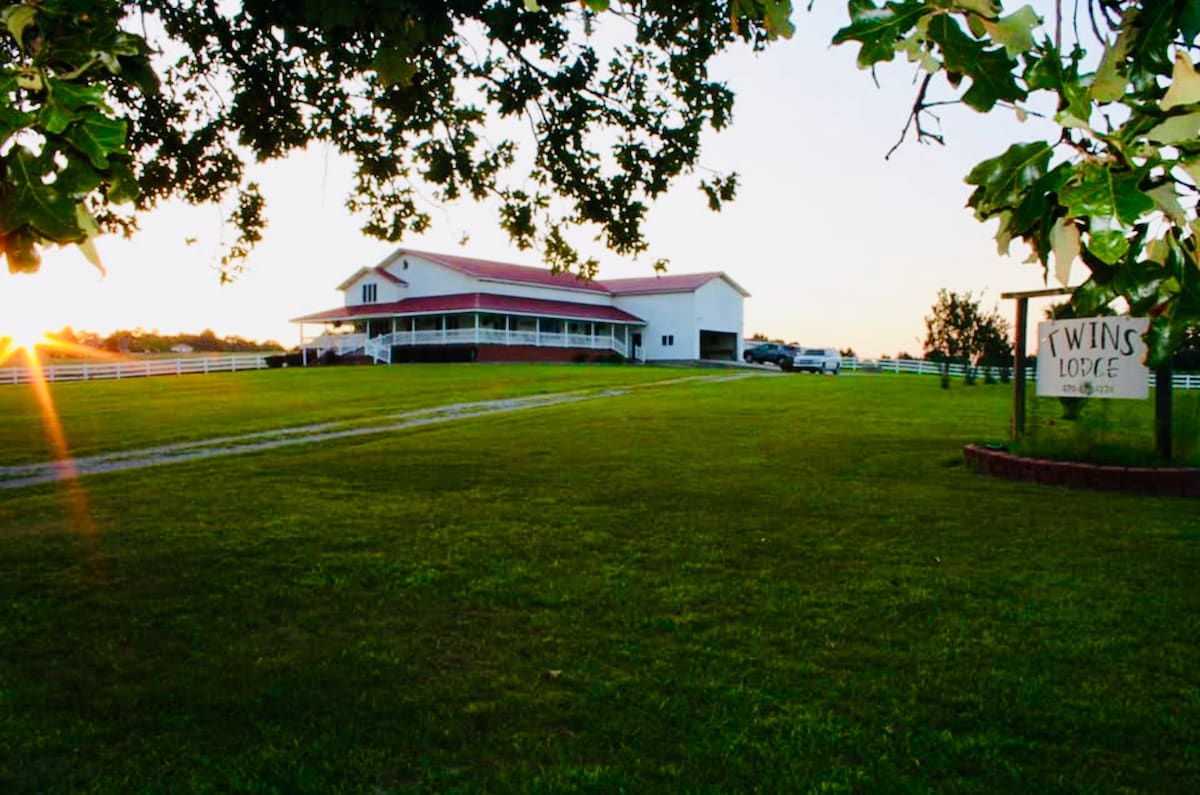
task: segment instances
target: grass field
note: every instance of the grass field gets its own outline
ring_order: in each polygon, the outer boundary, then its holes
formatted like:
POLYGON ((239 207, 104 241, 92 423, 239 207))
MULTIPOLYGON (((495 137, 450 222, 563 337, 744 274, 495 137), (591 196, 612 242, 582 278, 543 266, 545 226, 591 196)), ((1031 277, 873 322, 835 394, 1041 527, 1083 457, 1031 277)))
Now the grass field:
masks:
MULTIPOLYGON (((90 453, 482 399, 642 384, 620 395, 379 435, 84 478, 79 488, 48 485, 0 492, 0 792, 1195 792, 1200 785, 1200 507, 1195 502, 1064 490, 978 478, 961 467, 963 443, 1004 436, 1010 395, 1003 387, 939 390, 937 379, 916 377, 770 377, 648 385, 702 372, 613 367, 411 366, 255 373, 62 386, 54 391, 73 450, 90 453)), ((31 399, 22 388, 0 389, 0 464, 42 460, 46 451, 31 399)))

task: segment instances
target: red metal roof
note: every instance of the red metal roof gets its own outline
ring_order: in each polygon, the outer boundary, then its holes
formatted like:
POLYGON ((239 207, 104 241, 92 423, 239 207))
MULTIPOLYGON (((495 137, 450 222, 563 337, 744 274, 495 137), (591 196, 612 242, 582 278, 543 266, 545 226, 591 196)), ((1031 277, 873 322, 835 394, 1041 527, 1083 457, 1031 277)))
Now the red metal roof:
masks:
POLYGON ((642 325, 646 321, 616 307, 539 299, 504 296, 486 293, 466 293, 405 299, 397 302, 354 305, 327 310, 295 318, 290 322, 319 323, 371 318, 470 311, 484 311, 513 314, 642 325))
POLYGON ((403 249, 395 254, 392 258, 406 254, 423 258, 465 274, 478 278, 536 284, 545 286, 605 293, 606 289, 601 282, 585 279, 574 273, 553 273, 548 269, 421 251, 403 249))
POLYGON ((749 294, 722 272, 707 272, 691 274, 668 274, 656 276, 605 280, 602 284, 615 296, 626 295, 695 291, 712 280, 722 278, 744 295, 749 294))
POLYGON ((393 283, 407 286, 407 282, 386 270, 381 264, 372 268, 368 267, 362 267, 339 285, 337 289, 341 290, 345 290, 355 281, 365 274, 372 272, 381 277, 393 283))
POLYGON ((407 285, 407 282, 401 278, 396 276, 381 266, 376 266, 373 270, 385 279, 397 284, 403 285, 407 285))
MULTIPOLYGON (((385 265, 407 255, 423 258, 474 278, 513 282, 617 295, 649 294, 693 291, 714 279, 722 278, 744 296, 749 296, 748 292, 723 272, 710 272, 691 274, 669 274, 654 276, 604 280, 587 280, 574 273, 552 273, 549 269, 404 248, 400 248, 374 269, 386 277, 400 281, 386 270, 385 265)), ((368 269, 364 268, 338 287, 342 290, 368 269)))

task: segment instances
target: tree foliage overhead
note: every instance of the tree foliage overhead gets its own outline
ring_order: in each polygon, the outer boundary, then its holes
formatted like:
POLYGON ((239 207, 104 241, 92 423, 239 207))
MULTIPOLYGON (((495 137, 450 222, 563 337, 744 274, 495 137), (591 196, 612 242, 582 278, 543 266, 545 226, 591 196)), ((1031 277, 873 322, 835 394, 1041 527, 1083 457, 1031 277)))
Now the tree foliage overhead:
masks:
MULTIPOLYGON (((647 248, 641 227, 649 203, 697 164, 701 133, 728 125, 734 95, 707 73, 712 57, 737 41, 760 47, 773 36, 790 33, 790 3, 777 0, 714 0, 682 4, 665 0, 534 2, 530 0, 362 0, 275 0, 115 2, 111 0, 28 0, 2 3, 0 86, 0 238, 11 271, 37 270, 41 243, 79 242, 98 264, 89 242, 98 229, 132 228, 137 213, 175 195, 200 204, 236 195, 232 220, 242 232, 225 263, 233 272, 263 229, 263 199, 245 174, 250 159, 268 160, 319 141, 354 159, 357 182, 348 207, 367 213, 367 233, 392 241, 430 225, 429 204, 465 197, 497 200, 501 225, 520 247, 539 246, 553 267, 591 270, 595 263, 580 263, 564 232, 571 226, 592 227, 614 252, 633 255, 647 248), (533 150, 524 154, 504 131, 515 126, 532 133, 533 150)), ((714 210, 733 196, 737 179, 731 175, 700 182, 714 210)))
MULTIPOLYGON (((737 42, 757 47, 791 31, 791 0, 448 0, 297 0, 285 3, 262 0, 128 0, 0 0, 0 239, 11 271, 36 271, 40 244, 75 242, 98 264, 90 239, 100 230, 134 227, 137 213, 173 195, 204 203, 237 195, 232 219, 242 233, 225 262, 232 273, 263 230, 263 199, 246 176, 249 160, 276 158, 318 141, 354 158, 357 182, 348 204, 367 214, 366 232, 391 241, 430 225, 430 202, 491 198, 497 203, 500 224, 520 247, 537 246, 552 267, 593 272, 567 240, 570 227, 590 228, 619 255, 644 252, 643 222, 649 204, 698 163, 701 134, 729 124, 734 95, 708 74, 711 58, 737 42), (521 151, 513 126, 522 127, 533 146, 521 151)), ((1027 4, 1007 11, 998 0, 848 0, 849 21, 833 41, 856 45, 863 69, 904 58, 917 68, 919 89, 904 133, 940 142, 942 133, 930 125, 938 89, 979 112, 1047 116, 1055 134, 1020 141, 970 171, 971 205, 980 220, 997 220, 1000 251, 1021 238, 1049 274, 1066 282, 1076 261, 1089 273, 1073 299, 1081 315, 1122 297, 1133 314, 1150 316, 1150 364, 1162 363, 1200 317, 1200 72, 1200 3, 1195 0, 1055 0, 1048 20, 1027 4)), ((735 174, 700 182, 714 210, 735 195, 735 174)))
POLYGON ((1024 240, 1043 267, 1066 285, 1073 263, 1081 260, 1089 275, 1072 300, 1082 316, 1123 297, 1133 314, 1152 317, 1147 341, 1152 365, 1166 360, 1189 326, 1200 322, 1200 225, 1197 221, 1200 177, 1200 77, 1195 68, 1200 5, 1196 0, 1055 0, 1053 16, 1045 21, 1027 4, 1008 14, 996 0, 849 0, 851 23, 836 34, 835 41, 859 43, 859 65, 866 68, 904 56, 923 74, 906 132, 915 125, 918 138, 942 140, 929 124, 935 104, 928 92, 941 77, 961 102, 981 112, 1002 111, 1050 116, 1057 136, 1015 143, 1002 153, 977 165, 966 178, 976 189, 968 201, 980 220, 998 220, 997 242, 1003 254, 1015 238, 1024 240))

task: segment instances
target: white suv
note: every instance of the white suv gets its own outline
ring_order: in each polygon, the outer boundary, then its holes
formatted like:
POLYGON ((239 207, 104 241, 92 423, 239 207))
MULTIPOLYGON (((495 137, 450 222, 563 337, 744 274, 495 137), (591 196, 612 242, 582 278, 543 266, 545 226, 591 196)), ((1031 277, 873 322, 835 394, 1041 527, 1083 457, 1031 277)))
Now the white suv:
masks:
POLYGON ((792 369, 799 371, 808 371, 822 374, 827 373, 838 374, 840 370, 841 356, 838 350, 833 348, 800 348, 792 360, 792 369))

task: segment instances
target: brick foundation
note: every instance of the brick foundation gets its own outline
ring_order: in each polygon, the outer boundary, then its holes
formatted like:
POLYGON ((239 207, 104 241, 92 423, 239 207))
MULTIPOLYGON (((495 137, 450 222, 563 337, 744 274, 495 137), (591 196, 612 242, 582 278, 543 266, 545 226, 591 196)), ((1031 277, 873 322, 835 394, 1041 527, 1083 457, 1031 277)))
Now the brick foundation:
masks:
POLYGON ((1200 468, 1165 467, 1161 468, 1109 466, 1019 457, 1002 450, 970 445, 964 448, 964 458, 968 468, 983 475, 1077 488, 1162 496, 1200 498, 1200 468))
POLYGON ((577 361, 581 355, 585 361, 590 362, 600 357, 612 356, 616 352, 587 349, 525 346, 482 345, 477 348, 477 362, 553 362, 557 363, 577 361))

